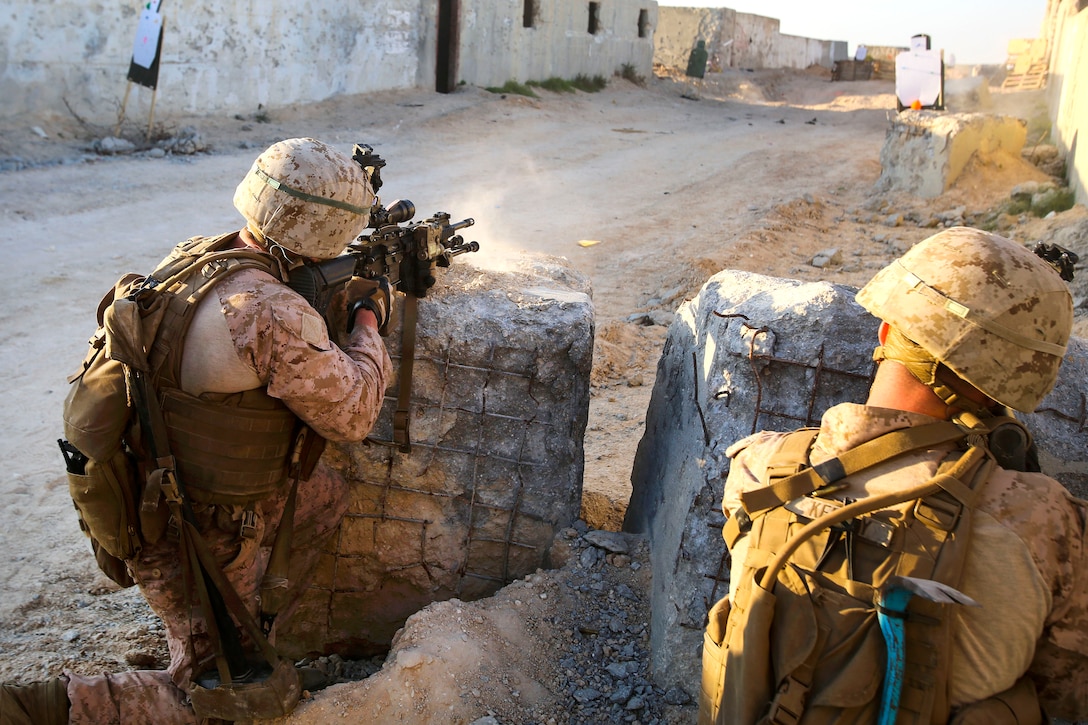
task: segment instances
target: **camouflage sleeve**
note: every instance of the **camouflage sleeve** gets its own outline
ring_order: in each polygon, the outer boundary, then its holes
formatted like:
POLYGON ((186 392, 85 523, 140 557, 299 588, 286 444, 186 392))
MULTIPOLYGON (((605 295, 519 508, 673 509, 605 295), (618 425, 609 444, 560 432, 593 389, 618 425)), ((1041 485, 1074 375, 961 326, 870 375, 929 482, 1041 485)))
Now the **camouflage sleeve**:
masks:
POLYGON ((733 515, 741 506, 741 493, 761 487, 760 478, 768 456, 773 450, 773 446, 765 445, 783 436, 782 432, 760 431, 734 443, 727 448, 726 454, 731 460, 730 467, 725 484, 722 506, 723 512, 727 518, 733 515))
POLYGON ((381 338, 373 329, 361 325, 354 330, 343 350, 331 341, 324 320, 302 298, 270 277, 250 281, 246 291, 233 297, 235 304, 228 319, 239 354, 265 384, 268 394, 281 400, 306 423, 327 439, 337 441, 362 441, 372 428, 382 405, 384 393, 392 374, 392 365, 381 338))
POLYGON ((1054 573, 1052 588, 1054 605, 1036 649, 1030 672, 1036 683, 1042 703, 1050 716, 1072 721, 1088 721, 1088 541, 1086 537, 1086 522, 1088 518, 1088 503, 1065 494, 1063 505, 1055 505, 1061 526, 1056 528, 1053 520, 1047 522, 1045 538, 1053 545, 1049 567, 1054 573))
MULTIPOLYGON (((728 520, 741 508, 741 493, 761 487, 761 475, 766 466, 768 455, 776 448, 772 443, 784 434, 776 432, 762 431, 739 440, 727 448, 726 455, 731 459, 730 467, 724 487, 722 510, 728 520)), ((729 596, 733 597, 744 575, 749 543, 746 530, 738 536, 730 548, 730 577, 729 596)), ((723 534, 728 544, 728 524, 723 530, 723 534)))

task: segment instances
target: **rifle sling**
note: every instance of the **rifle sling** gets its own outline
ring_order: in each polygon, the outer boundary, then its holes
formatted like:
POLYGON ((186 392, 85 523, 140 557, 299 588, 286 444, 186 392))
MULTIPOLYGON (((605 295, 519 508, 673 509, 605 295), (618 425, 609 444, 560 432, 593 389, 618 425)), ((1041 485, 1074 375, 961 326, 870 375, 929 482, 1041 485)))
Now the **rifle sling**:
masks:
POLYGON ((126 374, 142 427, 145 431, 156 465, 167 469, 164 473, 175 493, 166 495, 178 524, 183 573, 191 567, 193 582, 205 611, 209 636, 215 644, 217 665, 222 683, 230 682, 234 676, 246 676, 247 667, 238 631, 231 619, 231 613, 252 638, 271 667, 275 668, 278 659, 274 650, 230 583, 223 574, 196 526, 189 500, 177 475, 166 433, 165 423, 156 392, 144 374, 126 365, 126 374))
POLYGON ((410 409, 412 382, 412 374, 415 354, 418 299, 414 294, 406 294, 404 299, 401 345, 401 353, 397 407, 393 418, 394 432, 394 441, 402 452, 411 452, 410 429, 410 409))
MULTIPOLYGON (((221 625, 232 627, 229 620, 222 621, 209 587, 210 578, 200 565, 193 534, 189 529, 190 523, 181 514, 178 535, 180 547, 180 559, 183 572, 191 576, 185 577, 186 586, 194 586, 201 605, 206 613, 216 613, 216 616, 205 616, 205 624, 208 636, 213 645, 220 682, 231 682, 233 678, 231 655, 226 650, 221 625), (201 572, 195 571, 200 566, 201 572)), ((182 503, 173 499, 170 505, 175 517, 182 513, 182 503)), ((235 653, 234 668, 242 668, 246 665, 240 651, 235 653)), ((192 643, 191 638, 188 645, 192 655, 192 643)))
POLYGON ((278 663, 278 658, 274 649, 262 632, 259 626, 217 564, 215 559, 199 531, 193 523, 186 521, 185 526, 188 530, 190 541, 202 568, 212 583, 222 596, 225 604, 260 649, 262 655, 272 668, 278 663))
POLYGON ((270 632, 276 616, 287 604, 287 595, 290 582, 289 577, 290 557, 293 546, 293 535, 299 477, 293 477, 290 489, 275 537, 267 565, 260 586, 260 610, 261 623, 265 632, 270 632))

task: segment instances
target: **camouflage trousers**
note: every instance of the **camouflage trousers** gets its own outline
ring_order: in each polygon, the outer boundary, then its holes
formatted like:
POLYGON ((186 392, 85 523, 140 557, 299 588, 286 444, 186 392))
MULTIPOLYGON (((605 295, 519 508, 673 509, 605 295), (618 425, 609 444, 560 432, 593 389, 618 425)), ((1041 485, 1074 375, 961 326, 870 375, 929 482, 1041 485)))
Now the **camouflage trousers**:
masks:
MULTIPOLYGON (((152 722, 161 725, 199 722, 188 703, 187 691, 192 678, 216 667, 205 621, 195 595, 185 591, 177 535, 167 535, 155 544, 144 548, 130 567, 145 599, 164 624, 171 659, 166 671, 138 671, 89 677, 68 673, 69 722, 75 725, 152 722)), ((226 576, 252 615, 257 616, 260 586, 289 491, 290 487, 255 505, 255 528, 241 536, 242 506, 194 506, 199 529, 226 576)), ((320 462, 309 481, 299 482, 289 572, 288 604, 279 612, 270 637, 274 645, 276 629, 290 619, 312 579, 325 543, 338 526, 348 507, 348 486, 341 476, 320 462)), ((250 651, 252 643, 243 634, 243 645, 250 651)))

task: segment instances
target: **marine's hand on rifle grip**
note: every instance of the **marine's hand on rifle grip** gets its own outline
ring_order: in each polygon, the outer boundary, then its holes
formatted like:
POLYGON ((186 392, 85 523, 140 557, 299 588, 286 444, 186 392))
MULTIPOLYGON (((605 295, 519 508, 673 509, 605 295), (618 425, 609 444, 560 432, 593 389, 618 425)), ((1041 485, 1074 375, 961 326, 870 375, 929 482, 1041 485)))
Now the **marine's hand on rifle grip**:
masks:
POLYGON ((361 309, 366 309, 372 312, 376 318, 379 334, 384 336, 388 333, 389 323, 391 318, 392 288, 388 279, 384 276, 374 279, 354 277, 346 283, 347 311, 347 332, 350 333, 354 327, 356 314, 361 309))

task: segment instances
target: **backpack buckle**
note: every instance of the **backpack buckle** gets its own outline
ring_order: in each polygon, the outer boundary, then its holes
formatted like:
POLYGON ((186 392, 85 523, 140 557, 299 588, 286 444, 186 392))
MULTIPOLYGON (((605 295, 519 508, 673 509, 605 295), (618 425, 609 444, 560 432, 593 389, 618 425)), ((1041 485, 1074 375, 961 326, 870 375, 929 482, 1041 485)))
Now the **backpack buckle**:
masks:
POLYGON ((918 500, 914 507, 914 516, 928 526, 947 532, 954 529, 962 512, 963 505, 940 492, 931 496, 918 500))
POLYGON ((896 527, 893 525, 872 516, 867 516, 858 520, 858 525, 855 533, 862 538, 876 545, 884 548, 888 548, 892 545, 895 534, 896 527))
POLYGON ((795 725, 799 722, 804 711, 804 702, 810 687, 792 676, 787 676, 782 682, 771 705, 767 722, 771 725, 795 725))
POLYGON ((240 530, 240 536, 244 539, 251 539, 255 537, 257 532, 257 517, 256 512, 252 507, 248 507, 242 511, 240 530))

